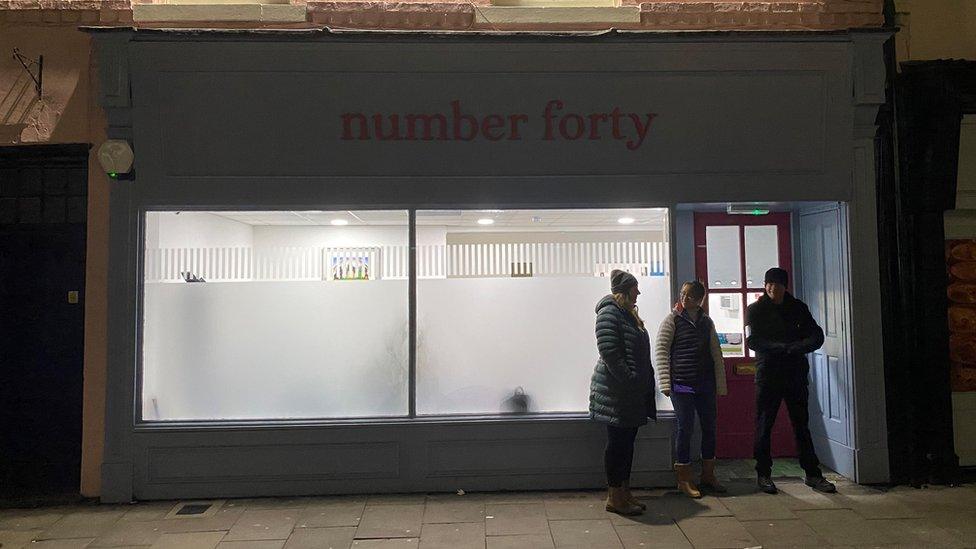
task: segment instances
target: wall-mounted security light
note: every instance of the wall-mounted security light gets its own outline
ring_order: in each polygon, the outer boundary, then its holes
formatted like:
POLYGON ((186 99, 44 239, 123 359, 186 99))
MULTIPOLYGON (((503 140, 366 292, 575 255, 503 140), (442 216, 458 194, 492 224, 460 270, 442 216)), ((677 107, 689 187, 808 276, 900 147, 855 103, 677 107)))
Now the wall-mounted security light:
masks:
POLYGON ((126 140, 111 139, 104 142, 99 148, 97 153, 99 162, 106 173, 112 178, 116 178, 121 174, 127 174, 131 170, 134 158, 134 153, 126 140))
POLYGON ((754 204, 729 204, 727 208, 727 213, 731 215, 765 215, 770 213, 770 208, 768 204, 763 204, 758 203, 754 204))

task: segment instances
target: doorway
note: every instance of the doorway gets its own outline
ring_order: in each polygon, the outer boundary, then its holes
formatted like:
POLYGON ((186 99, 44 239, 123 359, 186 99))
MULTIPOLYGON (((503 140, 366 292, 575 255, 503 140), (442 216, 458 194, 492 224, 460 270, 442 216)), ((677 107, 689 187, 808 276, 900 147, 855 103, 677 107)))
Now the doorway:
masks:
MULTIPOLYGON (((826 341, 822 348, 809 355, 810 426, 819 459, 826 467, 854 479, 852 415, 852 369, 849 334, 850 293, 846 205, 835 202, 773 204, 773 212, 747 212, 754 215, 731 214, 727 204, 680 205, 676 213, 676 240, 694 241, 693 252, 678 244, 676 270, 678 282, 694 277, 705 283, 709 291, 706 307, 716 324, 723 350, 729 394, 718 400, 718 458, 751 458, 754 435, 755 393, 755 356, 745 345, 744 313, 746 308, 763 294, 763 275, 769 267, 779 266, 789 272, 789 291, 807 304, 813 317, 824 330, 826 341)), ((783 405, 773 431, 772 453, 774 457, 791 457, 797 454, 788 415, 783 405)))
POLYGON ((0 432, 0 499, 20 499, 42 496, 78 494, 80 475, 87 191, 87 145, 0 147, 0 311, 0 341, 8 342, 0 350, 0 414, 4 418, 0 432))

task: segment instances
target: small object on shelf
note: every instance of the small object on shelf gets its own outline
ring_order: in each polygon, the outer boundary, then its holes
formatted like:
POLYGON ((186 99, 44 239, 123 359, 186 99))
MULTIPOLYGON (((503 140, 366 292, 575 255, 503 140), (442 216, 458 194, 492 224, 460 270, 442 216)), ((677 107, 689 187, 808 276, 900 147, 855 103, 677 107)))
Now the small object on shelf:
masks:
POLYGON ((191 271, 180 272, 181 277, 183 278, 185 282, 190 283, 198 283, 205 282, 207 281, 203 278, 193 274, 191 271))

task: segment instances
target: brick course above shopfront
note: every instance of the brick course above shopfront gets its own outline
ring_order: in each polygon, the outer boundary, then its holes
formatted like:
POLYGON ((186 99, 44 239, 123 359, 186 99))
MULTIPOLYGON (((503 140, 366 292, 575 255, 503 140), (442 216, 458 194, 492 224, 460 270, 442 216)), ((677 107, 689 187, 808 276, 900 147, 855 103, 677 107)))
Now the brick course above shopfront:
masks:
POLYGON ((838 0, 714 2, 696 0, 639 2, 624 0, 615 6, 566 7, 555 1, 553 6, 494 5, 488 0, 462 1, 297 1, 290 4, 252 2, 209 4, 195 2, 191 9, 181 0, 160 1, 96 0, 0 0, 0 24, 59 25, 131 25, 134 19, 139 27, 200 26, 205 23, 207 27, 381 29, 460 31, 535 30, 597 30, 610 28, 655 31, 690 30, 810 30, 817 31, 880 27, 884 24, 881 0, 838 0), (289 17, 281 18, 280 9, 289 10, 289 17))

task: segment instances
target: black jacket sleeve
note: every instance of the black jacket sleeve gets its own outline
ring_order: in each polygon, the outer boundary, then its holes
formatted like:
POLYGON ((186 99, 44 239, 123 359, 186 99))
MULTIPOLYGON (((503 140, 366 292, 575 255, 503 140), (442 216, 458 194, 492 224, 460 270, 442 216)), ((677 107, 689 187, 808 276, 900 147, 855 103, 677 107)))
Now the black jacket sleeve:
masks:
POLYGON ((765 353, 782 353, 786 352, 787 346, 783 343, 771 340, 764 331, 764 327, 762 323, 756 323, 751 317, 754 313, 754 308, 750 307, 746 309, 745 322, 747 335, 746 342, 747 347, 753 351, 765 353))
POLYGON ((812 316, 807 306, 800 302, 796 303, 801 309, 800 314, 802 318, 800 328, 801 337, 797 340, 789 343, 787 350, 792 354, 806 354, 814 351, 818 349, 824 344, 825 338, 824 332, 812 316))

